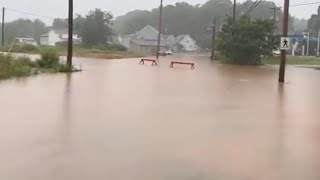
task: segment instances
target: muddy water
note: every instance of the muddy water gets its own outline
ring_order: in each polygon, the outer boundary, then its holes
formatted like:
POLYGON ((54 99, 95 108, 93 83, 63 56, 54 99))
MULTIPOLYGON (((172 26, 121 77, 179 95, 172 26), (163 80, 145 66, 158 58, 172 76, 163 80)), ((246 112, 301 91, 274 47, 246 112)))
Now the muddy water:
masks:
POLYGON ((186 67, 178 66, 174 69, 169 68, 169 60, 163 59, 158 67, 138 65, 138 60, 103 61, 99 60, 77 60, 76 65, 81 64, 85 71, 69 75, 63 74, 50 74, 14 80, 0 81, 0 179, 7 180, 102 180, 108 179, 119 180, 199 180, 320 180, 320 114, 318 110, 320 105, 320 72, 312 69, 291 67, 287 68, 287 84, 277 85, 278 68, 274 67, 253 67, 221 65, 202 60, 182 58, 196 62, 196 70, 190 70, 186 67))

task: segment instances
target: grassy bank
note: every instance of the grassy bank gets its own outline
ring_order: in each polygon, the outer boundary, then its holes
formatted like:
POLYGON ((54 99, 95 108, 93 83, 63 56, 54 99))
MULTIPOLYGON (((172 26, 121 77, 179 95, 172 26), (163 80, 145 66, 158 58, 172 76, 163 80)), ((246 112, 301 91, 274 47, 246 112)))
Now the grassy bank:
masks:
POLYGON ((13 77, 19 77, 33 75, 41 73, 47 73, 66 72, 70 72, 77 71, 74 67, 70 68, 64 64, 60 62, 59 58, 59 54, 55 51, 51 49, 45 49, 41 54, 41 59, 40 59, 36 61, 32 61, 27 57, 23 57, 15 58, 9 55, 6 55, 0 54, 0 79, 3 79, 13 77))
MULTIPOLYGON (((76 57, 96 58, 103 59, 121 59, 126 58, 143 57, 140 55, 138 55, 134 53, 122 50, 122 51, 119 50, 115 48, 107 49, 96 47, 98 48, 87 48, 76 46, 74 48, 73 55, 76 57)), ((48 48, 55 49, 53 50, 57 51, 60 56, 66 56, 67 54, 67 48, 62 46, 51 47, 45 46, 22 45, 21 45, 15 45, 11 50, 11 52, 21 53, 32 54, 39 54, 43 51, 48 48)), ((4 47, 0 47, 0 51, 4 52, 8 52, 10 50, 10 46, 2 46, 4 47)))
MULTIPOLYGON (((320 58, 316 57, 298 56, 287 56, 287 64, 294 65, 320 65, 320 58)), ((280 63, 280 57, 271 57, 262 60, 263 64, 274 65, 276 65, 280 63)))

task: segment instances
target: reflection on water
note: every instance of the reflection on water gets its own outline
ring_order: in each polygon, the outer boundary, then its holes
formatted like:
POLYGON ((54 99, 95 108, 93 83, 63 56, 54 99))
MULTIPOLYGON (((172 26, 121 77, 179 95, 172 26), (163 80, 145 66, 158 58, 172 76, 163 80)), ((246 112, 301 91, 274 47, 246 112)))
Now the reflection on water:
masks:
POLYGON ((318 170, 320 166, 318 132, 320 126, 318 109, 320 100, 318 78, 320 72, 312 69, 287 67, 287 83, 281 85, 277 83, 278 67, 268 67, 234 66, 217 64, 185 56, 184 61, 194 61, 197 69, 191 70, 183 66, 173 69, 169 68, 169 59, 163 58, 160 66, 156 67, 139 65, 137 60, 106 61, 96 60, 78 60, 75 64, 82 64, 87 71, 71 74, 49 74, 26 78, 22 81, 8 80, 0 82, 0 133, 0 179, 21 180, 77 180, 100 179, 138 180, 149 179, 162 180, 166 179, 241 180, 319 180, 320 176, 318 170))

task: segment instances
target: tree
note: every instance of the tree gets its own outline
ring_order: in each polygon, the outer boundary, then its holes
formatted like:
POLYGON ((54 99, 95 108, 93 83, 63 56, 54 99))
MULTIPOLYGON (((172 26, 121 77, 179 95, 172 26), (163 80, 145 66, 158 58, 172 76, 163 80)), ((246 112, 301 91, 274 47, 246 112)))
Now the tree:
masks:
POLYGON ((43 35, 48 32, 48 28, 41 20, 37 19, 35 21, 34 19, 33 26, 34 30, 33 31, 33 36, 35 40, 39 43, 40 43, 40 36, 43 35))
POLYGON ((55 18, 53 21, 52 27, 54 28, 52 29, 67 29, 68 27, 68 19, 55 18))
POLYGON ((252 20, 247 17, 241 17, 238 21, 234 22, 229 18, 222 28, 222 32, 218 35, 218 49, 223 55, 227 57, 230 63, 239 64, 248 64, 255 65, 261 63, 261 56, 266 56, 271 54, 272 50, 277 48, 278 42, 278 38, 273 35, 274 29, 274 22, 271 20, 252 20))
POLYGON ((320 5, 318 8, 318 12, 317 14, 313 14, 309 20, 308 23, 307 28, 308 26, 308 31, 313 35, 317 35, 320 30, 320 5))
MULTIPOLYGON (((197 44, 203 48, 211 48, 210 38, 211 40, 211 32, 206 30, 212 26, 213 19, 217 19, 217 28, 219 28, 227 17, 232 15, 233 1, 227 0, 209 0, 203 4, 191 5, 185 2, 176 3, 175 5, 168 5, 163 8, 163 34, 168 34, 176 36, 182 34, 188 34, 197 41, 197 44)), ((150 11, 146 11, 136 10, 128 13, 115 19, 113 29, 120 35, 125 35, 132 34, 140 30, 147 25, 151 25, 157 28, 159 9, 158 7, 150 11)), ((273 19, 273 12, 270 8, 274 8, 274 3, 270 1, 263 1, 251 12, 250 17, 253 19, 273 19)), ((237 17, 244 15, 248 12, 249 8, 254 4, 254 1, 249 1, 247 5, 239 3, 237 5, 237 17)), ((282 11, 277 11, 276 17, 277 19, 277 33, 282 29, 282 11)), ((289 19, 289 31, 293 32, 294 31, 292 18, 289 19)))
POLYGON ((306 31, 307 29, 308 21, 309 20, 305 19, 294 18, 294 26, 295 32, 297 32, 301 33, 306 31))
POLYGON ((37 19, 33 21, 29 19, 19 19, 11 22, 5 23, 5 42, 7 43, 11 43, 15 37, 31 37, 35 39, 39 44, 40 41, 40 36, 48 32, 48 28, 41 20, 37 19))
POLYGON ((101 45, 107 45, 107 42, 110 40, 113 33, 111 26, 113 17, 110 13, 106 12, 103 11, 99 9, 95 9, 95 10, 89 12, 89 14, 85 17, 78 15, 75 21, 75 28, 77 32, 78 30, 78 35, 83 38, 83 43, 88 46, 101 45))

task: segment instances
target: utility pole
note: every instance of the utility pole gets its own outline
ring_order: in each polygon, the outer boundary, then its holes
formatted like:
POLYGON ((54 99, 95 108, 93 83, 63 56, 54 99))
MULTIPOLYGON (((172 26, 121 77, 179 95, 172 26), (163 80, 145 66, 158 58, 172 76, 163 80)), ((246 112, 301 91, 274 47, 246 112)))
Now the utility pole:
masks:
POLYGON ((212 26, 212 45, 211 58, 210 56, 211 61, 214 60, 215 52, 215 40, 216 36, 215 38, 216 34, 216 18, 214 18, 212 26))
POLYGON ((161 36, 162 22, 162 16, 163 4, 163 0, 161 0, 160 2, 160 6, 159 21, 159 27, 158 32, 159 30, 158 35, 158 41, 157 48, 156 57, 157 61, 159 58, 160 44, 161 40, 161 36))
POLYGON ((237 20, 236 19, 236 0, 234 0, 233 9, 233 21, 237 20))
POLYGON ((275 25, 277 20, 275 19, 277 18, 276 15, 277 11, 281 10, 278 6, 277 8, 275 3, 274 2, 274 7, 273 7, 269 9, 273 10, 273 17, 274 23, 275 25))
POLYGON ((1 45, 4 46, 4 42, 5 32, 4 33, 5 29, 5 7, 3 7, 2 12, 2 38, 1 45))
MULTIPOLYGON (((284 7, 283 24, 283 37, 287 37, 288 33, 288 26, 289 8, 289 0, 284 0, 284 7)), ((280 64, 279 77, 279 81, 280 83, 284 83, 285 79, 285 75, 286 57, 286 50, 281 50, 281 59, 280 64)))
POLYGON ((67 61, 67 65, 71 70, 72 64, 73 48, 73 0, 69 0, 69 8, 68 25, 68 48, 67 61))

